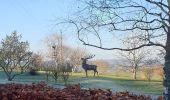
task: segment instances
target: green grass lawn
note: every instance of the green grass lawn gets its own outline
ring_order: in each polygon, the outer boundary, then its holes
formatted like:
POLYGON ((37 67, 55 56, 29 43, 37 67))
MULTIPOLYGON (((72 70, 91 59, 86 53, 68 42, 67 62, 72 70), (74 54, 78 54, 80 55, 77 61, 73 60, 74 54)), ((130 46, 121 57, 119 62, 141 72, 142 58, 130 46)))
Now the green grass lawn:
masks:
MULTIPOLYGON (((85 77, 85 73, 72 73, 72 75, 70 75, 70 77, 68 81, 68 84, 76 84, 80 83, 83 89, 84 88, 97 88, 106 89, 110 89, 116 92, 117 91, 128 91, 140 94, 145 94, 158 95, 162 95, 163 91, 162 81, 158 80, 148 81, 141 78, 136 79, 138 80, 134 80, 131 78, 131 74, 123 72, 123 73, 116 74, 118 73, 104 74, 100 75, 97 77, 93 77, 93 73, 89 73, 89 77, 85 77)), ((27 73, 25 73, 21 75, 16 77, 12 82, 18 82, 27 83, 45 81, 45 77, 44 73, 41 72, 39 75, 32 76, 27 73)), ((0 72, 0 81, 7 80, 7 79, 3 72, 0 72)), ((56 84, 54 80, 51 77, 51 81, 46 82, 49 84, 57 87, 59 85, 54 85, 56 84)), ((63 81, 60 79, 57 84, 64 85, 63 81)))
MULTIPOLYGON (((114 73, 112 74, 105 74, 101 75, 98 77, 92 77, 93 73, 87 80, 86 78, 82 79, 82 78, 79 79, 82 83, 87 81, 90 83, 87 83, 86 84, 86 85, 91 88, 92 87, 98 87, 105 88, 112 89, 113 86, 116 91, 122 91, 126 90, 131 91, 137 93, 158 95, 162 95, 163 91, 163 87, 162 82, 160 79, 153 78, 152 82, 151 80, 150 82, 145 79, 139 77, 139 74, 137 78, 137 80, 132 79, 131 74, 129 73, 124 72, 120 72, 119 75, 114 73), (87 85, 88 84, 89 84, 89 86, 87 85), (93 79, 93 83, 92 81, 93 79), (92 82, 89 82, 90 81, 92 82), (101 85, 102 84, 104 85, 101 85)), ((82 73, 75 73, 70 80, 74 80, 73 84, 74 83, 79 81, 76 81, 76 76, 77 78, 82 77, 86 74, 82 73)))

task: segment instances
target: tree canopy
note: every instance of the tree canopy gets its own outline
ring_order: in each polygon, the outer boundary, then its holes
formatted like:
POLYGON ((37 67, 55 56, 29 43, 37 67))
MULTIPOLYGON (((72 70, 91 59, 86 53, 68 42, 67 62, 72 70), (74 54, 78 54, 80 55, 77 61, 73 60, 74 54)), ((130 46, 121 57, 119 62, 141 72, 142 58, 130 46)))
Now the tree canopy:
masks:
POLYGON ((29 51, 29 44, 30 43, 21 41, 22 36, 17 34, 18 33, 14 32, 11 34, 6 36, 6 38, 1 41, 0 54, 0 67, 2 68, 6 75, 9 81, 10 81, 16 76, 23 73, 30 65, 32 61, 32 52, 29 51), (17 72, 18 70, 19 72, 19 73, 17 72))

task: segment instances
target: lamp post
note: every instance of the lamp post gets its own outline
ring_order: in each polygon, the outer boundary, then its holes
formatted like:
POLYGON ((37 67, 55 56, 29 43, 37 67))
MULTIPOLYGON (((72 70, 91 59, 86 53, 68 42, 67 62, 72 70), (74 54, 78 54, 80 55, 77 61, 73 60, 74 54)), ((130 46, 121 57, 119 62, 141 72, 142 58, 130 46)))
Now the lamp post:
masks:
POLYGON ((52 72, 52 73, 54 77, 56 83, 60 74, 60 65, 57 61, 57 57, 56 59, 57 55, 56 51, 57 53, 56 49, 56 45, 54 44, 52 45, 53 51, 53 58, 54 64, 54 68, 52 72))
POLYGON ((63 43, 62 31, 59 33, 61 33, 61 37, 60 46, 60 62, 63 66, 63 45, 62 41, 63 43))
MULTIPOLYGON (((52 45, 53 51, 53 57, 57 56, 55 55, 56 45, 54 44, 52 45)), ((55 60, 55 59, 54 58, 54 60, 55 60)))

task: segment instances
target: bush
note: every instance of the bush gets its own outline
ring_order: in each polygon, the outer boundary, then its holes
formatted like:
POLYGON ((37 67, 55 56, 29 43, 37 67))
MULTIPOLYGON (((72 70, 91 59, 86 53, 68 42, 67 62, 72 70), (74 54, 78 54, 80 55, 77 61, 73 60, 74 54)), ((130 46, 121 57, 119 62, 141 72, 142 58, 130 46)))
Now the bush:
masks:
POLYGON ((29 74, 32 75, 38 75, 37 71, 34 69, 30 69, 29 74))
POLYGON ((69 72, 63 72, 61 75, 62 80, 63 80, 65 84, 66 86, 68 81, 70 74, 69 76, 69 72))
MULTIPOLYGON (((94 89, 84 90, 86 89, 81 89, 80 85, 70 85, 63 89, 56 89, 52 87, 48 86, 43 82, 39 82, 41 83, 35 84, 33 83, 32 85, 16 84, 6 84, 0 85, 0 100, 151 100, 151 97, 148 96, 131 94, 128 92, 122 92, 112 93, 112 91, 108 90, 94 89)), ((157 100, 163 100, 163 96, 159 96, 157 100)))
POLYGON ((55 81, 56 82, 57 82, 60 76, 61 72, 57 70, 53 70, 52 73, 53 78, 55 81))

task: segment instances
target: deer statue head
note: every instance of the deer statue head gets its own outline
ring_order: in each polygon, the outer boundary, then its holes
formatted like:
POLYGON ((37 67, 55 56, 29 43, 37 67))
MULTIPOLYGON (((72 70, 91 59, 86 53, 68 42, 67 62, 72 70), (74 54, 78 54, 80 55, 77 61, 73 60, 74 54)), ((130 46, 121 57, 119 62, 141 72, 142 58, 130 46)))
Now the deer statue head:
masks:
POLYGON ((87 56, 83 57, 85 58, 81 58, 82 62, 82 64, 86 64, 87 60, 92 58, 96 55, 91 55, 87 56))

